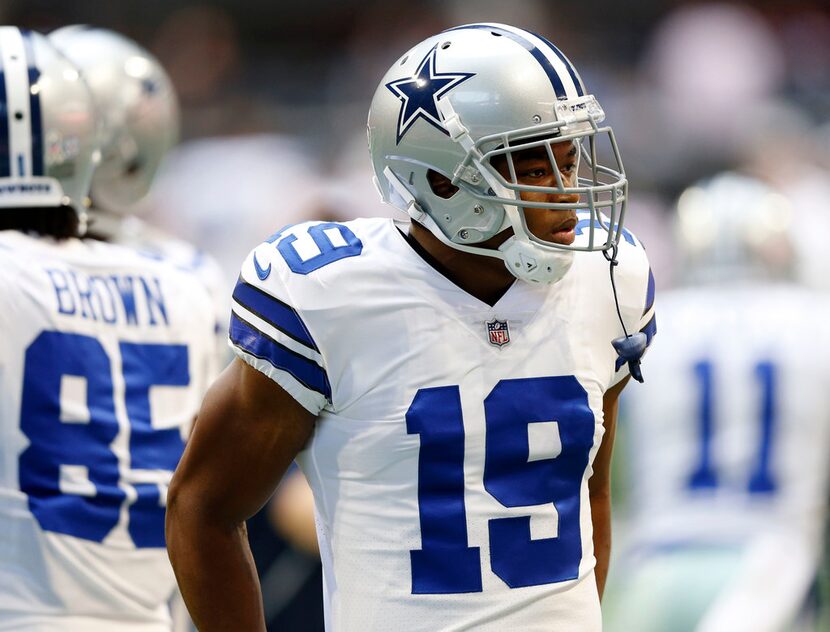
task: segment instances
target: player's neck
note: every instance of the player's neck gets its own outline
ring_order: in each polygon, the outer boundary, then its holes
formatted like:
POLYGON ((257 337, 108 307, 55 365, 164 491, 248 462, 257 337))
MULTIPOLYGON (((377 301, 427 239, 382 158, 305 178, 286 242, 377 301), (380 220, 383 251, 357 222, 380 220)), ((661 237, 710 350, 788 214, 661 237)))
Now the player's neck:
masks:
POLYGON ((409 232, 409 240, 417 243, 424 252, 419 252, 422 256, 425 252, 429 257, 424 257, 430 265, 467 293, 492 306, 501 298, 517 279, 507 270, 501 259, 473 254, 458 250, 446 245, 436 238, 430 231, 419 224, 412 222, 409 232))

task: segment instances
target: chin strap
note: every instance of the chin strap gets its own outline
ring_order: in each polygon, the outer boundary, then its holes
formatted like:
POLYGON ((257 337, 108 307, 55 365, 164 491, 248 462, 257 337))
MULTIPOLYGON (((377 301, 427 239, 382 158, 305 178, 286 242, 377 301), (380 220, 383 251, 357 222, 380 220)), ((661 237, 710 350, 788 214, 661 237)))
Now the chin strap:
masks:
POLYGON ((646 349, 648 340, 646 334, 642 332, 637 332, 633 334, 628 333, 622 317, 615 284, 614 269, 618 264, 617 255, 618 249, 616 244, 613 244, 610 256, 607 250, 603 250, 603 255, 609 263, 609 273, 617 315, 625 336, 613 340, 612 345, 616 351, 620 360, 627 363, 631 376, 637 381, 643 384, 644 380, 640 364, 642 356, 646 349))

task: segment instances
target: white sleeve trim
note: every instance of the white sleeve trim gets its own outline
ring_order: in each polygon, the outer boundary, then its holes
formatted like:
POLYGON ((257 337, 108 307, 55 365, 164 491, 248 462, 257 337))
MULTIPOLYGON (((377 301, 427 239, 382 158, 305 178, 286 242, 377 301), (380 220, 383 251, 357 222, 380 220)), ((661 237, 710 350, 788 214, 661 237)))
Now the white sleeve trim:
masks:
POLYGON ((228 343, 235 355, 252 367, 267 376, 281 387, 293 398, 312 414, 317 416, 328 403, 324 395, 304 386, 289 373, 275 367, 267 361, 256 357, 239 348, 229 338, 228 343))

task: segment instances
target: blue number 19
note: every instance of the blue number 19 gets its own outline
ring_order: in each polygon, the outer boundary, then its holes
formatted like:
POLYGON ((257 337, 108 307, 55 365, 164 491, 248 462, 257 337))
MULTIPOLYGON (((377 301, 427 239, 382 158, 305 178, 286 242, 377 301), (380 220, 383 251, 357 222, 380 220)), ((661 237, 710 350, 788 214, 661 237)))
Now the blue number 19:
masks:
MULTIPOLYGON (((551 505, 559 515, 557 538, 532 539, 529 516, 493 518, 489 520, 491 570, 511 588, 559 582, 577 578, 582 555, 580 525, 580 490, 594 436, 594 418, 585 390, 572 375, 500 381, 484 401, 486 432, 484 483, 486 490, 505 507, 551 505), (562 450, 552 458, 529 460, 529 424, 556 421, 562 450)), ((448 386, 419 390, 406 416, 408 433, 421 435, 418 493, 422 548, 411 551, 412 593, 457 593, 482 591, 480 548, 468 546, 464 475, 464 428, 459 387, 448 386)))

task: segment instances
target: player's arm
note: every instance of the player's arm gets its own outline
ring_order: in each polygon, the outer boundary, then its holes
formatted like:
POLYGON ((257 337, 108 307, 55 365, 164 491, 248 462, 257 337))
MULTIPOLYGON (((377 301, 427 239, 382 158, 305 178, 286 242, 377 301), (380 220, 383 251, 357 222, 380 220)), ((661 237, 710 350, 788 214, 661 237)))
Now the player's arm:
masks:
POLYGON ((315 417, 268 377, 237 358, 221 375, 207 393, 186 450, 170 485, 167 507, 166 532, 168 551, 183 596, 195 624, 201 632, 233 630, 264 631, 265 627, 259 583, 248 543, 245 522, 265 504, 292 461, 311 436, 315 417))
POLYGON ((620 394, 630 378, 626 377, 607 391, 603 397, 604 434, 602 442, 593 463, 593 473, 589 481, 589 490, 593 530, 593 541, 596 560, 595 575, 600 599, 602 598, 608 572, 611 546, 611 462, 620 394))

